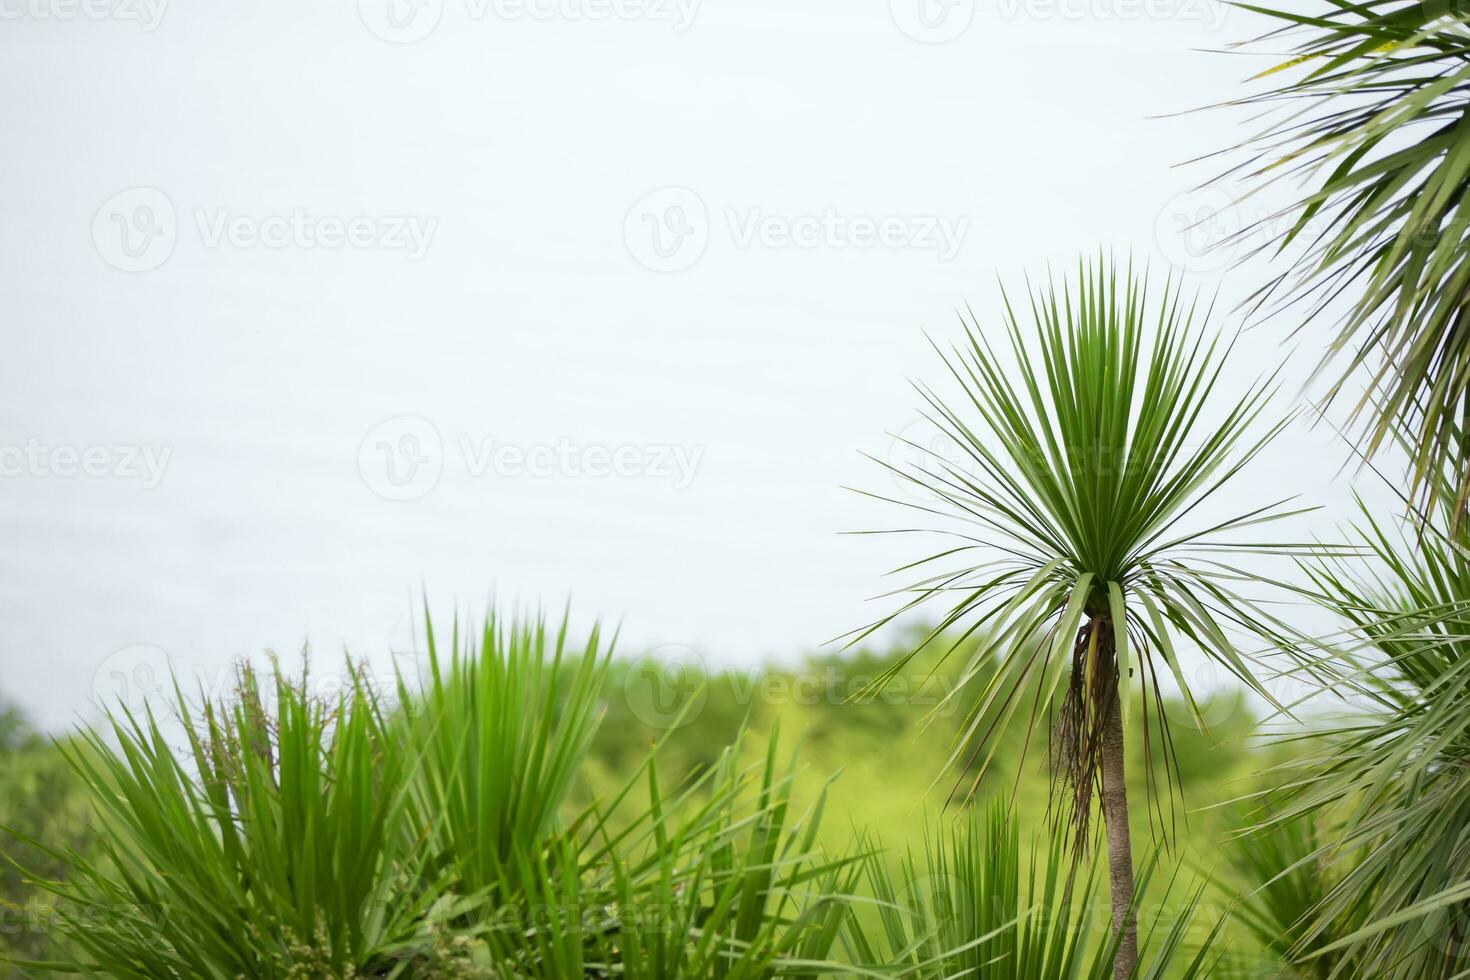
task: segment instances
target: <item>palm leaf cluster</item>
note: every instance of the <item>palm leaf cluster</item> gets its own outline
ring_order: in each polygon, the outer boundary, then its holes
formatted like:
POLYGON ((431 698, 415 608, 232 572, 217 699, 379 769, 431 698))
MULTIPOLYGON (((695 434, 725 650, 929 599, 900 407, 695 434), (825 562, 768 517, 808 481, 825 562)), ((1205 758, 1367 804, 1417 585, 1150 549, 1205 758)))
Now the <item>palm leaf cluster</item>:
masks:
POLYGON ((1164 745, 1166 777, 1169 737, 1162 709, 1164 677, 1172 677, 1203 727, 1180 660, 1185 649, 1202 651, 1269 701, 1270 697, 1226 632, 1250 618, 1273 618, 1240 588, 1259 579, 1231 563, 1236 551, 1299 552, 1302 546, 1231 539, 1233 533, 1292 514, 1283 501, 1209 512, 1220 492, 1286 423, 1262 419, 1272 390, 1271 378, 1239 388, 1214 411, 1206 410, 1223 387, 1221 373, 1227 347, 1207 331, 1208 311, 1169 282, 1151 293, 1146 276, 1099 261, 1078 267, 1073 278, 1031 290, 1020 312, 1006 297, 1001 350, 973 316, 963 320, 964 343, 939 352, 959 394, 949 400, 921 384, 927 419, 961 449, 963 462, 952 462, 916 443, 922 461, 894 471, 923 495, 924 503, 897 501, 940 523, 881 532, 939 536, 943 546, 896 571, 921 576, 898 591, 907 601, 856 636, 857 640, 909 611, 937 601, 944 606, 931 636, 979 637, 957 690, 985 676, 950 761, 973 772, 972 793, 995 758, 995 735, 1020 722, 1028 731, 1044 725, 1058 706, 1053 751, 1072 791, 1069 816, 1085 832, 1100 767, 1100 742, 1119 687, 1136 677, 1144 693, 1144 745, 1164 745))
POLYGON ((1240 237, 1264 236, 1264 249, 1290 258, 1252 297, 1256 308, 1299 306, 1302 323, 1327 315, 1336 324, 1322 364, 1332 364, 1332 395, 1361 367, 1368 383, 1350 413, 1368 454, 1391 441, 1395 424, 1411 433, 1413 484, 1427 499, 1440 491, 1439 473, 1456 472, 1447 490, 1461 512, 1470 492, 1470 445, 1465 436, 1470 403, 1470 127, 1470 12, 1451 0, 1328 0, 1314 10, 1239 5, 1282 24, 1260 42, 1273 54, 1294 41, 1289 57, 1261 77, 1289 79, 1233 104, 1265 109, 1269 123, 1240 148, 1246 156, 1224 178, 1243 181, 1253 194, 1279 181, 1290 182, 1292 203, 1241 230, 1240 237))
POLYGON ((1318 561, 1307 566, 1323 604, 1343 620, 1346 630, 1316 650, 1322 662, 1333 664, 1335 693, 1349 701, 1349 716, 1316 734, 1314 751, 1303 753, 1288 766, 1285 789, 1275 794, 1264 827, 1309 818, 1331 831, 1297 863, 1332 868, 1332 881, 1292 933, 1291 954, 1309 962, 1325 960, 1333 966, 1323 976, 1458 976, 1470 969, 1470 648, 1470 540, 1465 523, 1456 523, 1446 502, 1429 523, 1418 518, 1384 519, 1364 505, 1357 532, 1369 561, 1318 561))

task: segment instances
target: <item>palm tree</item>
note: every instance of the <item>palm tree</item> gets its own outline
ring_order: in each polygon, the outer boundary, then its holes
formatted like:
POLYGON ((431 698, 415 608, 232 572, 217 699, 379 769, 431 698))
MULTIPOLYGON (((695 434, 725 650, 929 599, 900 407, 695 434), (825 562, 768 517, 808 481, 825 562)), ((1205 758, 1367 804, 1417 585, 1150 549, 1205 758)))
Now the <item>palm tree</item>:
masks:
POLYGON ((1470 100, 1470 11, 1454 0, 1328 0, 1317 13, 1241 5, 1282 23, 1263 39, 1275 54, 1285 40, 1298 39, 1285 61, 1258 76, 1291 80, 1230 104, 1267 109, 1268 124, 1239 148, 1246 157, 1220 180, 1240 180, 1252 195, 1283 179, 1293 184, 1293 203, 1240 230, 1239 237, 1263 240, 1258 250, 1291 257, 1252 299, 1257 310, 1302 304, 1305 323, 1325 314, 1336 318, 1335 334, 1321 365, 1333 364, 1331 392, 1334 396, 1357 369, 1366 367, 1368 384, 1349 414, 1366 455, 1390 445, 1395 424, 1411 434, 1414 492, 1423 504, 1440 492, 1439 474, 1448 469, 1457 474, 1444 486, 1460 515, 1470 498, 1470 442, 1462 433, 1470 413, 1470 100))
MULTIPOLYGON (((1175 647, 1191 643, 1273 704, 1271 697, 1225 632, 1251 619, 1276 620, 1238 590, 1242 581, 1264 581, 1230 564, 1236 552, 1300 553, 1305 546, 1232 541, 1231 532, 1291 515, 1285 500, 1251 507, 1228 518, 1204 518, 1201 508, 1287 424, 1285 418, 1254 434, 1274 386, 1268 376, 1210 414, 1227 346, 1194 326, 1209 317, 1169 281, 1151 303, 1146 278, 1102 261, 1078 268, 1074 281, 1030 291, 1029 314, 1035 330, 1024 330, 1008 297, 1004 317, 1012 364, 1002 358, 970 313, 963 344, 939 352, 962 396, 953 403, 921 384, 927 418, 961 449, 963 466, 912 443, 923 461, 891 468, 925 498, 908 506, 945 523, 942 527, 896 529, 895 533, 940 533, 945 546, 901 568, 925 576, 893 594, 907 596, 895 611, 851 635, 853 644, 919 605, 938 601, 946 611, 915 652, 942 635, 959 634, 946 656, 972 635, 982 635, 955 691, 978 690, 949 761, 973 772, 972 795, 995 757, 996 734, 1021 716, 1027 738, 1056 711, 1049 745, 1061 803, 1054 816, 1070 825, 1078 855, 1086 847, 1092 806, 1100 799, 1108 850, 1117 977, 1131 976, 1137 959, 1136 926, 1129 911, 1134 885, 1123 745, 1133 679, 1143 694, 1143 748, 1160 745, 1172 794, 1169 739, 1159 683, 1166 669, 1194 708, 1175 647)), ((1152 761, 1145 768, 1156 805, 1159 797, 1152 761)), ((904 667, 906 657, 873 684, 875 689, 904 667)))

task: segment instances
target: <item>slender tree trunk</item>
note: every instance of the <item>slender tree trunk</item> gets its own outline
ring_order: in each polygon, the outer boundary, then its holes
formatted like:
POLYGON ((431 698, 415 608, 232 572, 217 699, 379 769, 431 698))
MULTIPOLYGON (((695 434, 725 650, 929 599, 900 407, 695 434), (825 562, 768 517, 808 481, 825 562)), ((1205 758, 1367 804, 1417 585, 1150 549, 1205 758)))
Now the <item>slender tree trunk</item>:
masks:
POLYGON ((1124 762, 1124 735, 1118 690, 1121 680, 1110 684, 1101 744, 1102 804, 1107 841, 1111 891, 1111 912, 1114 935, 1122 934, 1114 965, 1114 980, 1128 980, 1137 964, 1137 922, 1130 910, 1133 898, 1134 882, 1124 762))

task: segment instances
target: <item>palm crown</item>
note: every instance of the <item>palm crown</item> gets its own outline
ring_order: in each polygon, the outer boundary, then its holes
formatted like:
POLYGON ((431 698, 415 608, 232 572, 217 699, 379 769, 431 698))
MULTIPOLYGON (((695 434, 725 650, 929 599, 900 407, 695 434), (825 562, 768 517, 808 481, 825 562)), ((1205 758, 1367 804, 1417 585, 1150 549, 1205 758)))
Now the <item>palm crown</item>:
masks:
MULTIPOLYGON (((948 402, 928 386, 919 386, 930 420, 962 450, 963 466, 927 450, 923 462, 894 469, 926 499, 915 509, 950 521, 945 528, 902 528, 945 535, 945 547, 898 569, 924 575, 898 591, 908 598, 898 609, 853 636, 853 643, 905 612, 935 601, 945 609, 923 646, 941 634, 956 635, 947 652, 978 635, 956 691, 979 689, 953 747, 949 763, 975 766, 971 794, 985 776, 999 743, 991 733, 1006 731, 1024 710, 1029 732, 1055 713, 1050 744, 1054 772, 1070 792, 1058 814, 1072 824, 1078 854, 1085 845, 1093 800, 1100 797, 1108 833, 1120 977, 1136 958, 1131 914, 1132 876, 1124 772, 1122 683, 1136 674, 1144 691, 1145 750, 1151 714, 1169 756, 1160 689, 1161 666, 1169 671, 1193 708, 1175 640, 1196 645, 1268 700, 1272 699, 1225 631, 1248 620, 1275 620, 1236 586, 1262 578, 1230 563, 1234 550, 1297 552, 1306 546, 1231 541, 1229 533, 1292 514, 1285 501, 1252 507, 1224 520, 1201 519, 1203 506, 1285 426, 1284 418, 1257 431, 1274 385, 1269 375, 1216 408, 1226 347, 1201 328, 1208 315, 1169 281, 1152 300, 1146 278, 1100 260, 1078 268, 1074 280, 1029 291, 1029 330, 1008 297, 1003 306, 1010 359, 1003 359, 971 313, 962 343, 940 353, 962 396, 948 402)), ((904 667, 902 661, 874 683, 875 689, 904 667)))
MULTIPOLYGON (((1196 325, 1200 309, 1169 282, 1151 303, 1145 278, 1099 263, 1079 269, 1073 282, 1031 291, 1028 306, 1035 339, 1029 342, 1013 303, 1006 299, 1004 320, 1012 363, 1005 363, 972 315, 965 323, 965 342, 939 354, 962 391, 962 399, 948 401, 922 384, 927 418, 959 446, 966 465, 957 465, 922 447, 924 461, 894 471, 925 493, 925 503, 907 505, 932 516, 958 519, 962 527, 939 529, 951 545, 898 570, 924 569, 928 575, 902 590, 910 598, 896 611, 856 634, 859 639, 919 604, 937 600, 949 606, 931 636, 963 626, 961 639, 985 630, 969 676, 995 653, 1016 653, 989 686, 975 716, 993 707, 1006 681, 1054 653, 1087 620, 1108 624, 1122 675, 1137 661, 1145 684, 1157 683, 1159 658, 1187 692, 1173 640, 1183 636, 1269 698, 1222 628, 1261 612, 1233 588, 1239 580, 1258 578, 1228 563, 1231 551, 1297 552, 1303 545, 1230 542, 1225 533, 1293 514, 1283 501, 1247 509, 1230 518, 1182 525, 1281 430, 1284 419, 1251 436, 1272 391, 1269 376, 1239 395, 1222 413, 1204 414, 1220 379, 1224 349, 1196 325), (1048 642, 1026 643, 1040 633, 1048 642)), ((899 533, 932 532, 932 528, 903 528, 899 533)))

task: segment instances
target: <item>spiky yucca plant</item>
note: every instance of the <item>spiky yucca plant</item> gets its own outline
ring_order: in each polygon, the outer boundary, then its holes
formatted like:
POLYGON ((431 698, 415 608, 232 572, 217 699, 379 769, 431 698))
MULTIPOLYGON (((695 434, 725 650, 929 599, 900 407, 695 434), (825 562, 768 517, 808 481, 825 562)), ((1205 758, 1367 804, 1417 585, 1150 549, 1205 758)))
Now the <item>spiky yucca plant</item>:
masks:
POLYGON ((1233 103, 1267 111, 1268 124, 1239 148, 1245 159, 1220 178, 1222 182, 1242 182, 1251 195, 1278 181, 1290 181, 1293 202, 1240 230, 1238 238, 1264 238, 1259 249, 1290 257, 1252 299, 1258 308, 1295 306, 1305 322, 1330 315, 1337 325, 1322 366, 1333 365, 1328 392, 1334 396, 1359 366, 1366 366, 1368 384, 1349 412, 1367 453, 1392 444, 1395 425, 1411 434, 1413 486, 1425 498, 1447 491, 1458 517, 1470 493, 1470 443, 1465 434, 1470 409, 1470 155, 1470 9, 1456 0, 1322 0, 1288 8, 1237 4, 1281 24, 1259 42, 1279 63, 1256 77, 1281 83, 1233 103), (1439 480, 1446 467, 1456 475, 1446 484, 1439 480))
POLYGON ((1134 887, 1124 763, 1125 707, 1119 686, 1138 682, 1144 693, 1143 741, 1169 742, 1159 683, 1167 671, 1194 706, 1175 645, 1194 645, 1267 700, 1274 702, 1225 631, 1248 618, 1272 618, 1238 589, 1242 581, 1257 578, 1229 562, 1232 552, 1299 553, 1301 546, 1233 540, 1229 533, 1294 513, 1280 503, 1254 503, 1225 518, 1205 518, 1200 509, 1285 425, 1284 419, 1256 430, 1272 389, 1270 379, 1228 393, 1218 390, 1225 350, 1207 330, 1195 302, 1168 283, 1151 296, 1144 277, 1101 260, 1030 294, 1027 325, 1007 298, 1003 317, 1005 358, 972 314, 962 342, 941 355, 960 393, 954 400, 921 385, 928 419, 960 447, 964 464, 951 463, 918 445, 923 461, 893 469, 925 496, 922 505, 896 500, 944 524, 899 531, 940 533, 945 545, 899 570, 923 570, 898 609, 855 634, 854 643, 908 610, 938 601, 945 609, 932 635, 981 636, 956 690, 985 675, 950 761, 975 768, 973 790, 994 760, 996 733, 1019 719, 1030 731, 1054 717, 1049 750, 1068 793, 1061 810, 1084 847, 1094 802, 1100 798, 1107 839, 1119 978, 1130 975, 1136 960, 1136 926, 1128 911, 1134 887), (1035 697, 1019 696, 1032 683, 1035 697))

